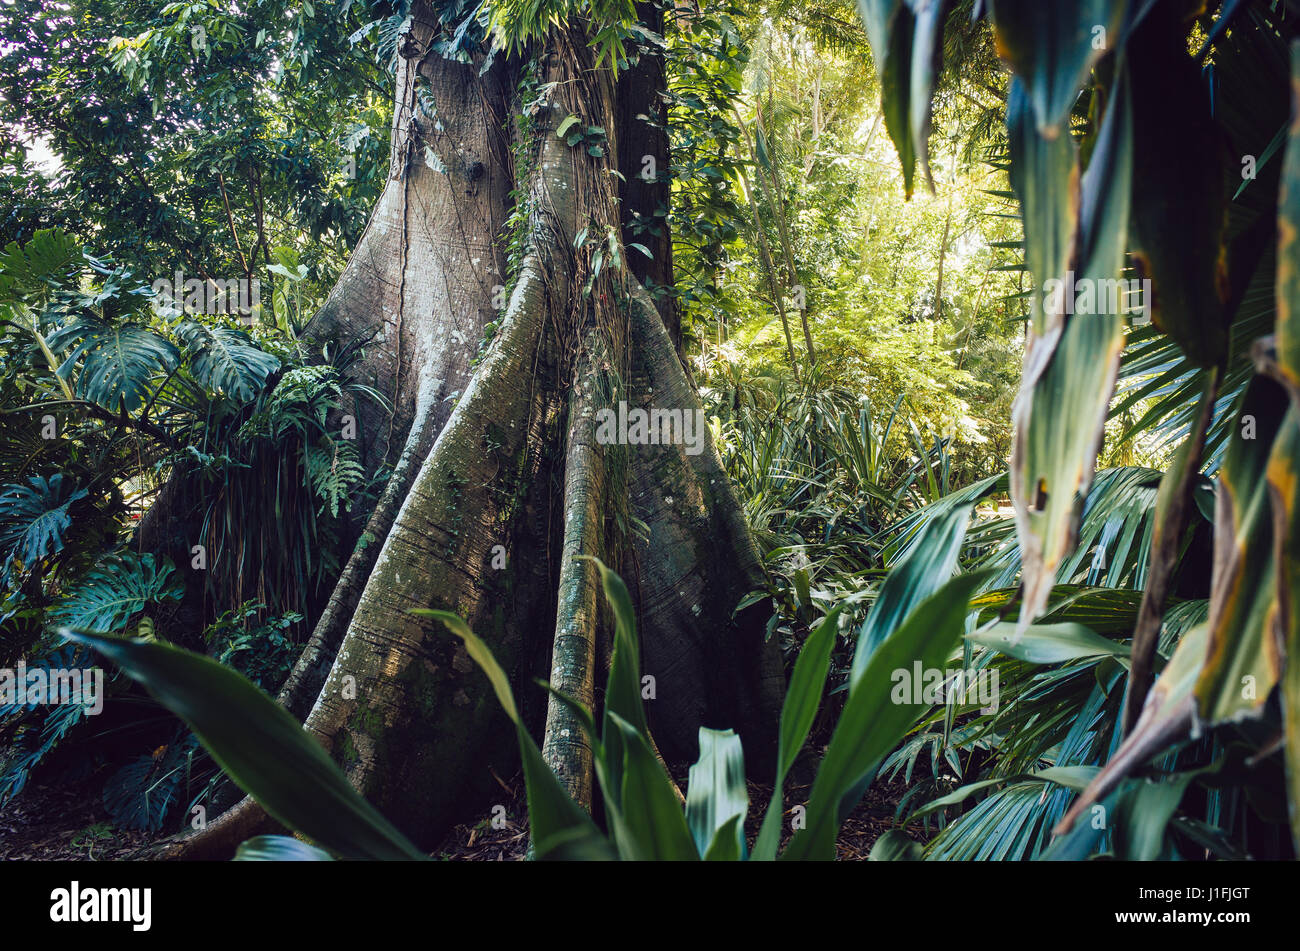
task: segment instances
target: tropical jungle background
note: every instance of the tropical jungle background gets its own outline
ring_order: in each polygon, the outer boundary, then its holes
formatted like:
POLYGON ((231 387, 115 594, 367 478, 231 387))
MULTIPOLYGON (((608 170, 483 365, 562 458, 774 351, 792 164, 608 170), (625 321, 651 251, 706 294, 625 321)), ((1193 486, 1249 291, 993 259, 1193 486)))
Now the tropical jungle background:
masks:
MULTIPOLYGON (((395 458, 373 467, 337 420, 357 407, 386 420, 395 398, 358 369, 376 342, 367 332, 322 344, 306 330, 344 271, 390 175, 396 66, 413 11, 408 0, 2 0, 0 21, 0 667, 104 667, 108 694, 102 716, 75 705, 0 705, 0 857, 145 858, 252 794, 296 838, 259 836, 243 857, 411 856, 482 859, 538 857, 985 859, 1293 859, 1300 831, 1300 614, 1300 315, 1300 143, 1293 122, 1300 12, 1283 0, 907 0, 635 3, 613 0, 433 0, 440 55, 488 71, 490 56, 536 62, 560 32, 586 38, 597 70, 616 75, 653 56, 663 73, 655 120, 668 156, 647 169, 664 199, 609 241, 608 270, 658 263, 635 277, 680 327, 675 344, 762 562, 763 581, 723 612, 762 610, 764 638, 781 652, 785 686, 773 769, 744 771, 761 754, 719 723, 701 731, 697 758, 659 757, 643 712, 636 613, 617 572, 598 566, 613 633, 593 705, 560 698, 589 732, 597 791, 587 803, 554 776, 527 706, 547 703, 543 685, 495 666, 490 633, 437 610, 426 621, 460 640, 518 730, 520 754, 436 843, 412 844, 359 796, 293 718, 274 709, 394 473, 395 458), (261 301, 245 318, 160 305, 155 282, 178 273, 258 281, 261 301), (893 672, 916 664, 997 679, 997 704, 892 701, 893 672), (1151 281, 1146 307, 1070 314, 1043 291, 1063 276, 1151 281), (183 559, 150 534, 159 509, 184 510, 194 529, 183 559), (238 730, 266 722, 264 749, 238 730)), ((607 130, 563 119, 559 139, 599 161, 607 130)), ((512 225, 499 250, 518 269, 528 239, 512 225)), ((490 363, 497 324, 473 346, 490 363)))

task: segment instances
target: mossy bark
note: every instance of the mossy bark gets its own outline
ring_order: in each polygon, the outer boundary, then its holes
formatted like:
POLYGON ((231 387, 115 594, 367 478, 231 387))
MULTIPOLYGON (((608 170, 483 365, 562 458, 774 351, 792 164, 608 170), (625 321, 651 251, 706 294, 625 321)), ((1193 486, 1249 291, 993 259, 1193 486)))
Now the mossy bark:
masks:
MULTIPOLYGON (((356 552, 283 698, 298 713, 314 694, 304 725, 338 760, 356 786, 414 841, 432 850, 452 822, 489 813, 497 775, 509 776, 517 755, 514 735, 486 680, 454 638, 410 609, 435 608, 456 612, 485 640, 514 681, 527 724, 541 734, 544 755, 577 800, 592 807, 591 751, 573 715, 531 682, 537 676, 593 708, 610 630, 593 565, 579 556, 596 554, 623 574, 638 602, 645 670, 657 683, 648 713, 660 747, 671 761, 692 758, 700 725, 737 728, 745 739, 747 760, 762 769, 773 757, 782 668, 774 644, 764 643, 762 618, 733 608, 764 580, 757 554, 711 441, 697 454, 682 445, 604 445, 597 437, 596 412, 618 394, 633 406, 697 412, 700 407, 662 317, 643 287, 620 265, 599 262, 594 247, 621 248, 616 87, 607 71, 595 68, 583 36, 559 34, 542 60, 547 101, 534 105, 529 178, 514 189, 526 196, 528 248, 501 325, 455 401, 442 399, 443 386, 414 387, 412 421, 392 424, 405 440, 394 478, 365 531, 373 540, 356 552), (571 148, 554 130, 570 114, 609 131, 609 149, 571 148)), ((408 220, 399 259, 400 300, 435 301, 411 283, 477 287, 472 263, 413 243, 408 220)), ((214 858, 270 825, 260 809, 247 800, 166 854, 214 858)), ((437 319, 425 319, 395 378, 432 381, 466 354, 437 319)), ((455 113, 488 126, 522 106, 490 72, 487 79, 460 77, 462 95, 488 99, 455 113)), ((506 219, 506 199, 484 211, 482 192, 450 192, 445 213, 491 224, 506 219)), ((424 35, 410 53, 422 74, 444 68, 427 57, 424 35)), ((381 375, 400 365, 391 351, 372 360, 381 375)), ((391 350, 404 338, 390 320, 381 348, 391 350)), ((330 299, 353 306, 357 282, 330 299)), ((408 144, 395 123, 395 164, 408 144)), ((417 143, 425 120, 412 114, 417 143)), ((437 307, 459 307, 445 292, 437 307)), ((411 95, 399 74, 399 97, 411 95)))

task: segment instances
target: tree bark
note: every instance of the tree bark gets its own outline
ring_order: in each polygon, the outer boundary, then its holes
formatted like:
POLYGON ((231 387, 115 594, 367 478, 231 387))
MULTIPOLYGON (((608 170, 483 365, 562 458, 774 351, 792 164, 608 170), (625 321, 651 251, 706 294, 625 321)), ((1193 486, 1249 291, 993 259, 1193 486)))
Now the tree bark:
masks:
MULTIPOLYGON (((526 723, 542 734, 544 756, 577 801, 592 808, 591 752, 572 715, 530 683, 534 675, 595 708, 597 669, 607 660, 610 625, 589 554, 621 571, 638 604, 645 671, 658 685, 648 715, 659 746, 671 761, 694 757, 700 725, 738 728, 756 773, 771 769, 783 675, 777 645, 764 642, 761 609, 731 614, 744 595, 763 584, 762 566, 712 443, 606 444, 597 436, 596 413, 617 403, 701 414, 664 317, 629 263, 617 170, 627 159, 622 94, 643 96, 641 83, 619 83, 594 64, 582 33, 557 31, 539 57, 545 100, 532 116, 533 136, 516 146, 530 171, 517 182, 499 133, 517 110, 508 65, 478 75, 478 65, 451 63, 427 52, 436 25, 421 5, 405 43, 393 137, 393 174, 356 252, 310 331, 338 344, 378 327, 362 364, 368 380, 394 397, 393 417, 361 408, 368 463, 397 462, 387 488, 281 698, 344 768, 355 785, 416 843, 432 849, 451 824, 491 805, 492 773, 514 768, 515 737, 486 680, 456 640, 409 610, 435 607, 462 615, 513 677, 526 723), (527 200, 526 255, 511 283, 500 254, 512 187, 527 200), (569 115, 608 131, 608 149, 570 148, 554 131, 569 115), (514 285, 500 328, 480 361, 472 363, 496 286, 514 285), (437 120, 416 113, 418 73, 434 91, 437 120), (447 173, 426 167, 421 152, 432 142, 447 173)), ((217 857, 273 824, 247 799, 207 828, 167 849, 168 857, 217 857)))

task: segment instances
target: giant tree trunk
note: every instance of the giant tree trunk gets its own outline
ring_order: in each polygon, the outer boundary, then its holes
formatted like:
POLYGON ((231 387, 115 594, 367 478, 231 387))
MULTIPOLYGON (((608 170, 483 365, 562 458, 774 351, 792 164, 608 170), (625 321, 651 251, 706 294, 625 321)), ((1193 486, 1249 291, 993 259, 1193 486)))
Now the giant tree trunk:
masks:
MULTIPOLYGON (((358 410, 367 461, 394 463, 394 475, 281 697, 346 770, 356 786, 419 845, 432 848, 453 822, 489 808, 497 773, 513 769, 515 739, 485 679, 455 640, 409 609, 437 607, 463 615, 514 678, 526 721, 542 734, 543 754, 576 798, 591 808, 591 753, 570 713, 531 682, 539 676, 594 707, 611 634, 590 554, 619 569, 637 600, 645 673, 654 678, 654 699, 647 702, 651 730, 666 759, 684 762, 695 755, 699 725, 737 728, 752 766, 764 771, 772 762, 782 673, 775 645, 764 642, 762 617, 732 609, 763 580, 760 562, 711 441, 698 454, 681 444, 609 445, 597 438, 597 413, 620 404, 692 412, 700 408, 674 346, 675 321, 629 269, 624 245, 628 208, 666 199, 666 186, 628 188, 614 171, 640 169, 646 148, 667 151, 642 124, 647 81, 664 75, 650 66, 619 81, 595 65, 580 32, 557 32, 536 57, 529 104, 520 100, 521 63, 451 63, 429 49, 441 26, 421 2, 400 49, 390 180, 361 242, 309 333, 319 342, 375 333, 362 365, 368 381, 393 398, 391 419, 369 407, 358 410), (507 274, 503 254, 511 192, 523 198, 524 254, 515 274, 507 274), (554 131, 570 115, 609 134, 603 148, 571 147, 554 131), (513 287, 498 329, 481 360, 473 363, 499 286, 513 287)), ((254 802, 246 800, 166 854, 215 858, 271 824, 254 802)), ((641 273, 661 283, 671 276, 669 261, 659 257, 641 273)), ((666 228, 653 249, 667 256, 666 228)))

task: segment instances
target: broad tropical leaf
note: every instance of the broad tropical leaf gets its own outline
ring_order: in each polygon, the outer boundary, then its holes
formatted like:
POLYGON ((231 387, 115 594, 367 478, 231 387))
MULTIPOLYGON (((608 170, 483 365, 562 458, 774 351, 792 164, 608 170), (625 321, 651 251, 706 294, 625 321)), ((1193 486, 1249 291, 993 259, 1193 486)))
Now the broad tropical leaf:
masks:
POLYGON ((778 763, 773 793, 753 851, 754 859, 769 861, 776 857, 783 813, 784 781, 799 752, 803 747, 820 705, 830 665, 831 654, 835 644, 841 608, 837 607, 825 617, 807 638, 795 663, 781 711, 778 747, 778 763))
POLYGON ((1047 664, 1088 657, 1107 656, 1127 656, 1128 646, 1106 639, 1078 623, 1033 624, 1020 631, 1012 622, 1001 622, 966 637, 973 644, 995 650, 1028 663, 1047 664))
POLYGON ((916 662, 924 669, 941 668, 960 639, 969 601, 985 576, 975 573, 954 577, 921 604, 875 650, 863 675, 853 686, 816 777, 807 809, 807 826, 797 832, 782 855, 782 859, 834 859, 836 833, 845 815, 856 805, 855 792, 860 796, 864 776, 869 776, 921 713, 914 705, 893 703, 890 686, 895 670, 911 670, 916 662))
POLYGON ((701 727, 699 733, 700 756, 690 769, 686 806, 686 821, 700 855, 707 858, 738 860, 744 858, 746 850, 743 825, 748 808, 748 795, 745 782, 744 757, 739 736, 732 730, 719 731, 701 727))
POLYGON ((93 647, 146 687, 157 700, 185 721, 231 779, 255 799, 278 821, 345 857, 359 859, 420 859, 425 857, 371 805, 358 794, 318 741, 293 717, 242 675, 210 658, 163 643, 115 638, 63 629, 63 637, 93 647))
POLYGON ((1205 665, 1195 688, 1199 716, 1211 724, 1260 714, 1280 674, 1279 633, 1276 628, 1276 571, 1274 529, 1266 472, 1273 444, 1288 425, 1294 425, 1297 414, 1277 384, 1260 376, 1250 385, 1242 414, 1254 417, 1258 428, 1252 439, 1236 438, 1231 441, 1218 480, 1215 516, 1214 562, 1208 625, 1209 646, 1205 665))
POLYGON ((67 281, 84 259, 76 238, 59 229, 44 229, 36 231, 25 245, 21 246, 15 241, 8 244, 0 254, 0 295, 39 299, 48 296, 52 290, 67 281))
POLYGON ((88 494, 60 473, 47 478, 36 476, 30 478, 27 485, 8 485, 0 493, 0 551, 5 559, 0 575, 7 575, 14 560, 27 567, 62 550, 65 534, 71 523, 70 506, 88 494))
POLYGON ((63 379, 74 379, 74 366, 81 360, 81 367, 75 374, 75 389, 81 396, 114 412, 134 413, 144 405, 157 377, 176 368, 181 355, 170 341, 145 327, 132 324, 110 324, 94 318, 82 318, 58 330, 48 338, 49 347, 57 352, 72 344, 71 350, 58 371, 63 379))
MULTIPOLYGON (((1074 255, 1084 288, 1096 288, 1092 313, 1054 313, 1075 305, 1069 274, 1055 295, 1048 295, 1026 349, 1023 380, 1013 408, 1014 435, 1010 480, 1023 568, 1024 602, 1019 620, 1023 627, 1036 618, 1045 607, 1060 564, 1074 549, 1080 512, 1092 479, 1096 456, 1123 345, 1125 321, 1120 303, 1101 289, 1114 287, 1122 266, 1129 205, 1128 180, 1132 157, 1132 133, 1127 88, 1121 76, 1114 89, 1081 191, 1077 242, 1074 255)), ((1044 164, 1062 147, 1044 140, 1028 124, 1028 110, 1008 106, 1008 123, 1014 140, 1022 143, 1012 156, 1026 167, 1022 173, 1029 181, 1061 182, 1062 172, 1044 164)), ((1059 228, 1061 198, 1034 197, 1037 192, 1022 184, 1018 190, 1022 197, 1028 249, 1040 241, 1034 228, 1059 228), (1053 209, 1044 221, 1034 219, 1037 202, 1053 209)), ((1035 255, 1049 267, 1060 252, 1053 243, 1035 255)), ((1044 280, 1060 280, 1061 271, 1050 272, 1044 280)))
POLYGON ((140 554, 130 550, 105 557, 80 580, 50 611, 50 620, 69 627, 100 632, 115 632, 121 630, 137 614, 150 605, 179 601, 184 591, 180 582, 172 576, 175 568, 168 559, 157 560, 152 553, 140 554))
POLYGON ((584 810, 570 798, 544 760, 539 749, 520 719, 507 675, 494 658, 489 647, 471 631, 463 619, 449 612, 427 609, 412 609, 411 614, 439 621, 464 643, 467 652, 488 678, 503 709, 515 724, 523 762, 534 856, 538 859, 588 858, 595 859, 613 857, 604 838, 584 810))
POLYGON ((268 377, 280 368, 280 360, 256 346, 243 331, 224 327, 209 327, 191 320, 183 323, 178 330, 193 375, 209 391, 225 394, 238 401, 250 401, 264 386, 268 377))
POLYGON ((1128 4, 1123 0, 1081 0, 1069 3, 1046 3, 1039 0, 991 0, 995 39, 999 55, 1010 64, 1026 88, 1036 131, 1045 138, 1067 137, 1066 120, 1094 64, 1111 49, 1119 46, 1119 33, 1128 4))

